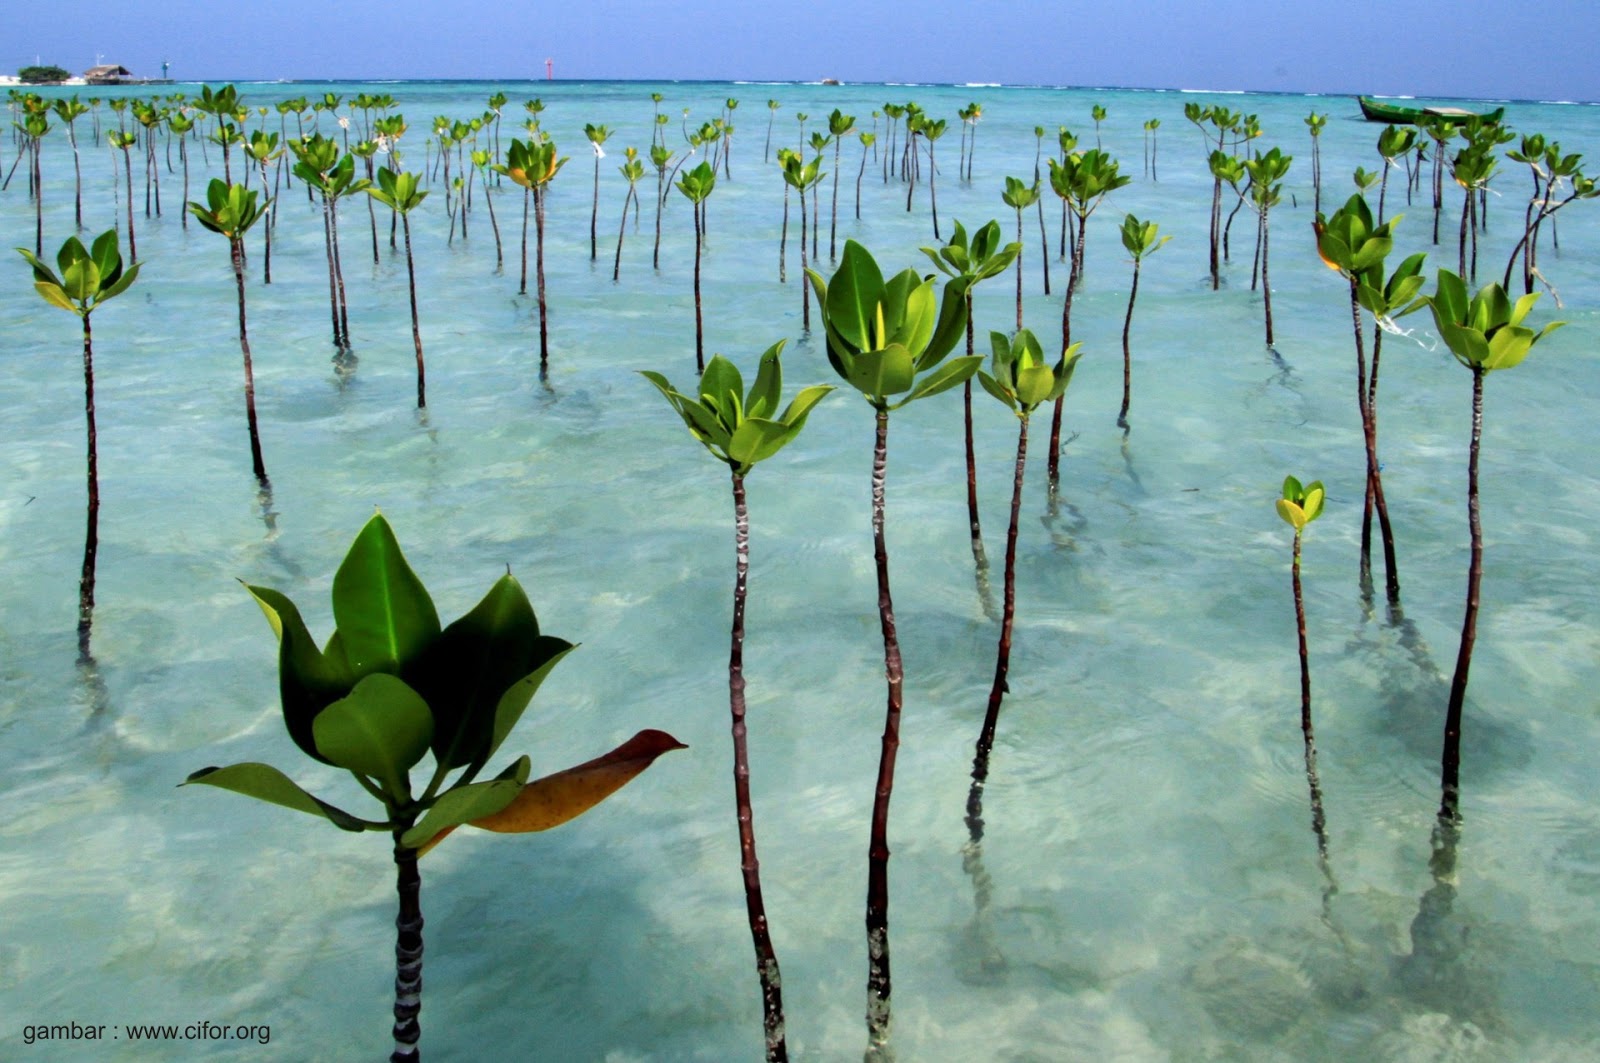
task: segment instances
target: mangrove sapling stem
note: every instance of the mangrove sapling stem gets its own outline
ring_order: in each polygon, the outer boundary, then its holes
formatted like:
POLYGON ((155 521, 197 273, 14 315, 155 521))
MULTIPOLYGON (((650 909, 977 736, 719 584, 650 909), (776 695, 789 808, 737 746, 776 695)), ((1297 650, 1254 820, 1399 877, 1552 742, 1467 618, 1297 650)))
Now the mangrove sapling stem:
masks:
MULTIPOLYGON (((1271 348, 1274 343, 1274 325, 1272 309, 1272 292, 1269 274, 1269 227, 1267 217, 1267 211, 1263 209, 1260 220, 1259 241, 1261 276, 1261 287, 1264 303, 1265 339, 1267 347, 1271 348)), ((1376 350, 1374 356, 1374 377, 1376 369, 1376 350)))
POLYGON ((527 288, 527 228, 531 190, 524 186, 524 194, 521 241, 521 269, 519 285, 519 294, 526 294, 527 288))
POLYGON ((348 323, 348 308, 346 292, 342 269, 337 222, 337 199, 329 203, 329 217, 332 242, 332 258, 337 287, 339 309, 340 329, 343 339, 342 345, 347 352, 351 346, 348 323))
POLYGON ((402 221, 408 280, 409 301, 417 371, 417 407, 422 410, 426 406, 425 389, 425 369, 422 339, 420 333, 412 243, 409 225, 409 210, 402 215, 402 221))
POLYGON ((872 481, 872 519, 880 620, 884 645, 887 692, 886 711, 869 837, 869 871, 865 918, 869 961, 867 1011, 869 1050, 882 1050, 889 1044, 892 988, 888 922, 889 895, 888 866, 890 855, 887 826, 893 786, 903 699, 903 668, 891 596, 885 532, 885 483, 889 410, 877 408, 872 481))
POLYGON ((483 194, 490 217, 496 252, 496 272, 499 273, 503 267, 503 256, 502 241, 493 204, 491 189, 492 183, 486 180, 483 185, 483 194))
MULTIPOLYGON (((980 569, 987 568, 987 563, 981 529, 977 494, 975 452, 972 413, 972 385, 970 377, 963 386, 964 445, 965 449, 969 522, 972 550, 975 562, 980 569)), ((969 357, 974 354, 975 341, 971 302, 972 296, 970 287, 965 296, 967 301, 966 352, 969 357)))
POLYGON ((135 238, 131 172, 131 158, 127 146, 123 146, 127 191, 127 208, 129 251, 130 262, 138 262, 135 238))
POLYGON ((536 232, 536 284, 540 348, 540 381, 548 379, 548 334, 546 284, 544 259, 545 227, 545 185, 541 184, 534 192, 534 209, 536 232))
POLYGON ((1019 418, 1019 432, 1010 517, 1006 543, 1003 595, 1002 625, 997 651, 996 666, 983 724, 977 744, 972 774, 973 783, 968 800, 968 817, 976 816, 981 825, 981 801, 1003 696, 1008 690, 1009 661, 1012 642, 1015 602, 1015 561, 1026 454, 1028 415, 1024 413, 1019 418))
MULTIPOLYGON (((263 285, 270 285, 271 281, 270 265, 271 261, 272 230, 276 213, 276 197, 272 197, 264 207, 268 213, 264 230, 263 285)), ((267 177, 267 163, 264 159, 261 164, 263 179, 263 196, 266 185, 267 177)), ((185 188, 185 202, 187 202, 187 188, 185 188)), ((184 210, 183 215, 186 220, 188 212, 184 210)))
POLYGON ((1301 557, 1302 535, 1300 529, 1295 530, 1292 549, 1292 586, 1297 626, 1301 685, 1301 723, 1306 747, 1308 774, 1314 772, 1313 732, 1311 710, 1311 681, 1310 677, 1306 626, 1301 577, 1301 557))
POLYGON ((80 581, 78 632, 79 662, 91 662, 90 642, 95 592, 95 584, 98 543, 98 513, 100 505, 98 481, 96 411, 95 407, 91 315, 87 311, 82 318, 87 444, 87 508, 85 541, 80 581))
POLYGON ((414 823, 414 814, 397 821, 393 832, 398 902, 396 949, 396 970, 393 1037, 396 1045, 390 1057, 391 1063, 417 1063, 421 1059, 419 1047, 424 942, 423 937, 424 921, 420 904, 421 881, 416 850, 401 845, 401 837, 414 823))
POLYGON ((239 336, 244 370, 247 419, 254 475, 264 488, 269 484, 264 464, 259 436, 254 389, 252 360, 247 331, 246 318, 245 275, 242 235, 230 238, 230 253, 236 281, 239 313, 239 336))
POLYGON ((786 252, 787 230, 789 215, 789 185, 785 181, 782 221, 780 234, 779 273, 779 283, 786 283, 786 252))
MULTIPOLYGON (((802 186, 799 190, 798 197, 801 209, 800 246, 800 263, 802 276, 806 275, 808 264, 806 241, 806 189, 802 186)), ((810 330, 809 295, 810 284, 802 283, 802 322, 803 332, 809 334, 810 330)))
POLYGON ((1473 365, 1472 415, 1468 475, 1468 508, 1470 539, 1470 557, 1465 610, 1457 660, 1451 684, 1445 725, 1442 764, 1440 822, 1452 824, 1459 821, 1459 777, 1461 729, 1465 694, 1475 640, 1483 564, 1483 551, 1479 499, 1479 455, 1481 442, 1484 368, 1473 365))
MULTIPOLYGON (((1061 429, 1064 394, 1056 398, 1052 413, 1050 439, 1050 449, 1047 459, 1047 481, 1052 493, 1059 481, 1059 458, 1061 446, 1061 429)), ((1062 350, 1071 350, 1071 311, 1074 293, 1078 286, 1079 256, 1075 249, 1072 259, 1065 293, 1062 320, 1062 350)))
POLYGON ((634 197, 634 191, 631 183, 625 198, 618 238, 614 259, 613 281, 618 282, 620 274, 620 260, 626 229, 629 205, 634 197))
POLYGON ((340 328, 339 313, 339 300, 335 277, 335 266, 333 254, 333 246, 328 199, 323 197, 323 216, 325 231, 325 256, 327 265, 333 340, 336 347, 342 348, 346 345, 340 328))
MULTIPOLYGON (((1043 278, 1043 294, 1047 296, 1050 294, 1049 244, 1043 213, 1043 196, 1036 203, 1041 239, 1041 259, 1043 278)), ((1037 166, 1035 180, 1038 181, 1037 166)))
POLYGON ((1377 514, 1385 561, 1386 583, 1386 596, 1391 609, 1399 608, 1399 585, 1394 538, 1381 480, 1381 467, 1377 459, 1378 417, 1378 381, 1383 331, 1381 325, 1375 325, 1371 364, 1366 393, 1366 423, 1363 431, 1370 434, 1369 482, 1367 486, 1363 520, 1363 541, 1370 551, 1371 519, 1374 509, 1377 514))
POLYGON ((1135 257, 1130 293, 1122 334, 1122 343, 1124 359, 1123 374, 1123 397, 1117 421, 1118 426, 1125 430, 1129 427, 1127 419, 1131 401, 1131 351, 1130 344, 1131 324, 1139 282, 1142 261, 1142 257, 1135 257))
POLYGON ((695 255, 693 277, 693 288, 695 311, 696 351, 696 364, 697 372, 704 373, 702 300, 701 295, 701 265, 703 242, 703 227, 699 204, 691 202, 695 234, 695 255))
POLYGON ((735 511, 736 573, 729 667, 730 707, 734 756, 734 782, 743 884, 762 997, 767 1063, 787 1061, 787 1053, 781 975, 766 916, 760 879, 749 780, 750 771, 747 742, 745 682, 742 663, 749 556, 748 520, 744 476, 735 470, 731 475, 735 511))

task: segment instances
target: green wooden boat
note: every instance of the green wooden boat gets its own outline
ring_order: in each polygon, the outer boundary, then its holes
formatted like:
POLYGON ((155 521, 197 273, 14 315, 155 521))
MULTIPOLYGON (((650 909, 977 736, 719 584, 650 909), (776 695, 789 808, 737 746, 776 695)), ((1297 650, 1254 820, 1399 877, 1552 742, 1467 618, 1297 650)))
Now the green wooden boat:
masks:
POLYGON ((1368 120, 1390 124, 1414 124, 1424 116, 1442 118, 1454 125, 1462 125, 1474 116, 1488 122, 1498 122, 1503 119, 1505 107, 1500 107, 1488 112, 1475 112, 1453 107, 1410 107, 1379 101, 1371 97, 1357 96, 1364 117, 1368 120))

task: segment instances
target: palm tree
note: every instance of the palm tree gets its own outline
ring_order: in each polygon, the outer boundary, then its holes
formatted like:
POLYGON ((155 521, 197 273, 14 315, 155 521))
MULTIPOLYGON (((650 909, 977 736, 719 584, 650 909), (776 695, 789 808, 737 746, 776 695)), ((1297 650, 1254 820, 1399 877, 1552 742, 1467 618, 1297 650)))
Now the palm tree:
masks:
POLYGON ((749 555, 745 476, 761 460, 771 456, 797 436, 812 408, 834 388, 825 385, 806 388, 779 414, 782 386, 779 357, 785 341, 779 341, 762 356, 756 380, 747 393, 737 367, 720 355, 714 356, 702 375, 696 396, 680 394, 661 373, 643 372, 683 420, 692 435, 731 470, 735 516, 735 582, 729 672, 729 693, 734 762, 735 798, 743 884, 762 1000, 766 1058, 770 1063, 788 1060, 780 968, 770 935, 761 886, 750 788, 743 655, 749 555))
POLYGON ((1120 231, 1122 244, 1132 257, 1134 269, 1122 335, 1124 362, 1122 403, 1116 423, 1127 432, 1128 428, 1127 416, 1131 399, 1131 362, 1130 341, 1131 323, 1139 282, 1143 258, 1164 246, 1171 236, 1158 236, 1158 224, 1153 221, 1142 221, 1130 213, 1125 216, 1120 231))
POLYGON ((1534 345, 1565 322, 1551 322, 1537 333, 1522 323, 1538 298, 1537 293, 1525 295, 1512 304, 1500 284, 1489 283, 1469 298, 1462 277, 1440 269, 1435 294, 1426 298, 1440 335, 1457 361, 1473 373, 1468 476, 1468 501, 1470 558, 1465 610, 1457 660, 1447 708, 1442 763, 1442 801, 1439 819, 1450 824, 1458 821, 1460 746, 1463 706, 1475 640, 1483 566, 1483 541, 1479 512, 1479 456, 1481 440, 1484 378, 1489 372, 1511 368, 1525 360, 1534 345))
POLYGON ((597 258, 597 224, 600 160, 604 158, 603 143, 611 136, 611 131, 603 125, 586 124, 584 130, 593 150, 594 162, 593 202, 591 218, 591 262, 597 258))
POLYGON ((414 264, 408 214, 424 200, 428 192, 418 190, 420 175, 406 172, 398 173, 384 166, 377 171, 378 187, 366 187, 367 196, 384 204, 399 215, 402 224, 407 268, 410 309, 417 371, 417 405, 419 409, 425 408, 425 365, 418 313, 414 264))
POLYGON ((910 268, 885 282, 874 257, 854 240, 847 240, 839 268, 827 282, 813 269, 806 273, 816 291, 827 340, 827 356, 835 371, 862 394, 875 413, 876 430, 872 474, 872 521, 880 619, 884 645, 887 704, 869 839, 866 923, 869 964, 867 1014, 870 1053, 887 1047, 891 1021, 891 970, 888 931, 888 815, 894 780, 903 698, 902 662, 891 595, 885 529, 885 484, 889 415, 892 410, 959 385, 976 373, 982 357, 958 358, 939 365, 959 341, 966 322, 965 281, 959 277, 947 283, 936 309, 932 279, 923 280, 910 268))
POLYGON ((96 308, 125 291, 136 280, 140 267, 137 263, 124 270, 114 228, 99 236, 87 251, 75 235, 67 239, 57 256, 58 276, 37 255, 18 249, 32 268, 36 290, 47 303, 80 316, 82 330, 87 442, 87 513, 85 541, 79 591, 78 641, 80 661, 88 662, 95 593, 99 505, 97 440, 91 316, 96 308))
POLYGON ((676 187, 690 202, 693 215, 695 234, 695 261, 693 279, 696 339, 696 371, 703 373, 705 369, 703 350, 703 326, 701 292, 701 263, 704 240, 703 210, 705 201, 714 189, 716 181, 715 171, 708 162, 702 161, 696 168, 683 174, 676 187))
POLYGON ((365 819, 314 796, 269 764, 245 763, 193 772, 184 783, 213 786, 324 818, 345 831, 386 833, 392 840, 398 898, 392 1063, 419 1060, 423 944, 418 858, 463 824, 501 833, 542 832, 582 814, 644 771, 661 753, 684 747, 667 733, 647 729, 602 757, 529 783, 531 760, 524 754, 489 781, 474 782, 516 724, 549 671, 574 647, 564 640, 542 634, 527 595, 508 572, 472 611, 442 630, 434 601, 406 561, 391 528, 379 513, 361 530, 333 579, 333 614, 337 627, 331 643, 346 654, 319 652, 294 602, 276 590, 246 585, 279 640, 279 688, 288 735, 309 758, 345 770, 382 805, 382 819, 365 819), (414 791, 409 773, 431 751, 437 765, 424 789, 414 791), (465 769, 448 788, 443 784, 456 769, 465 769))
POLYGON ((247 329, 244 269, 244 235, 263 215, 263 207, 257 205, 257 191, 214 179, 207 186, 207 203, 189 202, 188 209, 202 226, 223 236, 229 242, 230 256, 236 282, 239 316, 239 337, 244 369, 246 410, 254 475, 264 489, 269 485, 262 455, 255 405, 252 361, 247 329))

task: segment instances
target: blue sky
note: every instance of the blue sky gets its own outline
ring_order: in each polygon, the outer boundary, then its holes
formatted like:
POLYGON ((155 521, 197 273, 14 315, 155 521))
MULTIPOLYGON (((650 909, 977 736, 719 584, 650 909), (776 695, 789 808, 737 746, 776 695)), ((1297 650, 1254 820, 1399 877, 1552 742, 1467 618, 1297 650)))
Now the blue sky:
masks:
POLYGON ((1119 3, 1001 3, 996 0, 817 0, 785 5, 718 0, 594 0, 588 3, 530 4, 504 0, 282 0, 260 5, 211 0, 134 0, 114 5, 101 0, 56 0, 28 5, 8 15, 0 71, 9 72, 38 58, 79 72, 101 55, 144 76, 158 76, 164 58, 179 79, 540 78, 545 58, 553 59, 558 79, 733 79, 972 82, 1331 92, 1600 101, 1600 67, 1591 54, 1600 40, 1600 1, 1558 0, 1520 8, 1503 0, 1416 0, 1409 4, 1323 0, 1242 3, 1235 0, 1123 0, 1119 3))

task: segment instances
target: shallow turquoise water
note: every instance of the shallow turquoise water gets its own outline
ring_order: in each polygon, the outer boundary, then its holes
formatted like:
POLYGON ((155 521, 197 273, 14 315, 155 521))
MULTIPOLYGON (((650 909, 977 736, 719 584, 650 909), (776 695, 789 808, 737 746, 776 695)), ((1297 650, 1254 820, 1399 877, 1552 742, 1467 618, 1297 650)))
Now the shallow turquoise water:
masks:
MULTIPOLYGON (((272 519, 265 522, 249 469, 227 248, 215 235, 178 225, 176 178, 162 171, 166 218, 135 218, 144 275, 95 318, 103 506, 93 675, 75 668, 76 582, 82 531, 82 391, 75 323, 31 295, 19 261, 1 299, 0 740, 3 1052, 8 1058, 351 1058, 387 1050, 394 887, 385 844, 231 795, 173 787, 203 765, 265 759, 352 808, 360 795, 298 757, 277 715, 272 636, 235 578, 284 589, 326 634, 330 577, 354 531, 381 506, 445 615, 459 615, 510 564, 551 632, 583 643, 546 684, 507 751, 529 751, 539 774, 597 755, 642 727, 664 727, 689 744, 579 823, 538 836, 457 835, 423 863, 428 942, 423 1042, 430 1055, 621 1061, 756 1058, 760 1033, 729 788, 725 671, 732 551, 727 481, 635 371, 693 378, 692 231, 681 201, 668 204, 660 274, 650 271, 650 199, 612 285, 622 145, 647 145, 656 90, 675 146, 682 107, 696 124, 739 96, 731 175, 712 196, 705 280, 707 347, 745 364, 783 337, 791 388, 830 376, 818 345, 802 337, 793 231, 787 285, 776 282, 782 184, 760 157, 770 96, 784 143, 837 106, 865 117, 887 99, 914 98, 936 117, 981 100, 973 183, 956 178, 958 127, 938 143, 940 220, 1012 222, 1001 178, 1032 173, 1035 125, 1068 125, 1092 146, 1091 105, 1109 109, 1100 137, 1135 178, 1090 221, 1087 277, 1073 314, 1086 354, 1069 397, 1060 507, 1048 511, 1037 428, 1021 533, 1016 651, 985 808, 990 907, 976 916, 961 814, 998 631, 977 594, 965 533, 957 402, 934 400, 896 414, 890 447, 889 538, 908 684, 892 833, 895 1043, 903 1060, 1582 1060, 1600 1037, 1600 812, 1593 797, 1600 606, 1593 589, 1600 228, 1591 205, 1572 206, 1543 262, 1572 324, 1487 386, 1483 503, 1488 565, 1465 731, 1463 829, 1453 876, 1429 873, 1440 733, 1466 569, 1465 472, 1470 382, 1418 315, 1384 345, 1383 447, 1409 627, 1366 614, 1355 579, 1362 467, 1346 289, 1311 253, 1307 110, 1326 111, 1324 205, 1344 198, 1353 166, 1377 167, 1376 128, 1346 98, 941 87, 544 83, 509 87, 508 121, 537 92, 546 128, 573 160, 553 185, 550 208, 551 377, 539 383, 534 306, 494 264, 486 213, 451 247, 439 190, 415 220, 430 406, 416 415, 403 260, 370 262, 364 206, 342 212, 356 370, 331 365, 320 225, 297 189, 283 200, 270 285, 248 291, 272 519), (1211 180, 1181 105, 1191 100, 1259 113, 1266 145, 1298 156, 1272 230, 1278 362, 1264 349, 1242 218, 1224 292, 1208 291, 1204 231, 1211 180), (1289 472, 1328 483, 1329 511, 1307 534, 1305 581, 1329 856, 1319 865, 1301 757, 1288 533, 1271 506, 1289 472), (270 1023, 271 1044, 87 1045, 23 1045, 25 1023, 270 1023), (1145 264, 1135 320, 1132 434, 1115 428, 1129 267, 1114 230, 1125 211, 1156 219, 1175 239, 1145 264), (613 126, 602 168, 601 263, 586 258, 592 169, 583 123, 613 126), (1159 182, 1141 178, 1142 122, 1159 116, 1159 182)), ((883 698, 868 517, 871 411, 842 391, 816 410, 802 439, 750 478, 753 560, 747 655, 757 827, 796 1058, 849 1059, 862 1051, 864 854, 883 698)), ((892 268, 925 265, 929 201, 867 167, 861 222, 849 219, 858 147, 846 147, 840 223, 892 268)), ((979 396, 979 471, 990 554, 999 557, 1015 437, 1012 418, 979 396)), ((493 84, 385 84, 410 119, 411 168, 432 114, 478 115, 493 84)), ((1590 153, 1600 141, 1600 108, 1512 103, 1507 121, 1590 153)), ((46 246, 71 232, 71 152, 59 130, 44 145, 46 246)), ((1484 274, 1504 265, 1527 181, 1507 163, 1491 200, 1484 274)), ((1027 219, 1027 323, 1055 337, 1065 265, 1041 295, 1034 220, 1027 219)), ((110 151, 83 146, 90 230, 113 224, 110 151)), ((0 200, 0 243, 31 244, 33 212, 21 173, 0 200)), ((1010 276, 978 290, 979 330, 1012 323, 1010 276)), ((241 85, 248 104, 361 87, 241 85)), ((1400 227, 1397 251, 1429 247, 1421 200, 1400 227)), ((495 200, 506 234, 518 224, 515 196, 495 200)))

